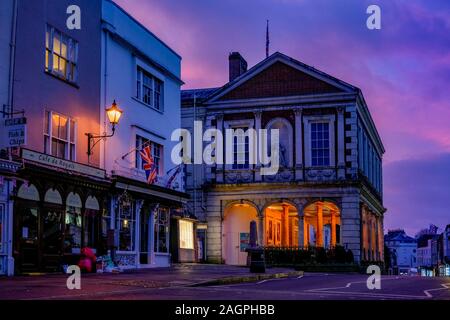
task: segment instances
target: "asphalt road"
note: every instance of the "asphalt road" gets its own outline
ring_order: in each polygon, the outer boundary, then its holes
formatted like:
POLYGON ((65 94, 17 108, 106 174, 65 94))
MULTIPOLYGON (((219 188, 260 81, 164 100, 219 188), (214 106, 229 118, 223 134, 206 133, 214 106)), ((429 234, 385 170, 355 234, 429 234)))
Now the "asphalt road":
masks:
POLYGON ((254 299, 269 300, 410 300, 414 299, 423 300, 441 299, 450 300, 450 279, 440 278, 405 277, 381 277, 381 289, 368 290, 366 282, 368 277, 363 275, 321 274, 307 273, 303 277, 262 281, 258 283, 252 283, 222 286, 191 288, 184 287, 176 288, 160 288, 157 292, 143 291, 132 293, 126 297, 115 296, 114 298, 139 299, 161 299, 226 300, 250 300, 254 299))
POLYGON ((140 285, 139 282, 131 286, 109 288, 103 284, 91 290, 85 290, 81 293, 72 292, 68 294, 53 296, 40 295, 38 299, 97 299, 101 300, 108 299, 126 300, 132 299, 167 300, 297 300, 426 300, 441 299, 450 300, 450 278, 433 278, 384 276, 381 280, 381 289, 368 290, 366 283, 368 276, 357 274, 341 274, 307 273, 305 275, 297 278, 267 280, 256 283, 250 283, 221 286, 199 287, 188 287, 183 285, 167 287, 151 288, 140 285))

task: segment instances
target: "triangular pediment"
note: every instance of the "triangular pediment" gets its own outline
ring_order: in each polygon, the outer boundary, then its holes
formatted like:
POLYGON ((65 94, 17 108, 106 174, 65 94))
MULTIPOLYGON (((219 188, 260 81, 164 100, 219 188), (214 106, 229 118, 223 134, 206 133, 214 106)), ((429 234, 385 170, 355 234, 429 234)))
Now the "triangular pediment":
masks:
POLYGON ((265 60, 248 71, 236 80, 229 83, 215 93, 210 99, 210 101, 222 101, 282 97, 325 94, 329 94, 353 91, 355 88, 341 81, 315 69, 279 53, 277 53, 265 60))

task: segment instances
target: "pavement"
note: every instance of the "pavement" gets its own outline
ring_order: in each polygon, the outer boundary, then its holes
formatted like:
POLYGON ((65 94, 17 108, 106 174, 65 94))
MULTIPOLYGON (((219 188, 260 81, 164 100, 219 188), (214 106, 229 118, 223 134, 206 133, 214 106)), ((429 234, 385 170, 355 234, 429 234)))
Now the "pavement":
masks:
POLYGON ((181 264, 166 268, 134 269, 121 273, 81 274, 81 290, 68 290, 67 285, 68 274, 55 274, 7 277, 0 277, 0 300, 37 299, 125 299, 137 292, 166 288, 198 287, 202 286, 241 283, 296 276, 303 274, 303 272, 285 268, 268 268, 265 274, 252 274, 247 267, 219 265, 197 264, 181 264))
POLYGON ((443 300, 450 300, 450 278, 434 278, 403 276, 381 276, 381 289, 369 290, 366 284, 368 276, 360 274, 316 273, 301 273, 279 268, 267 269, 268 275, 256 278, 245 268, 220 265, 177 265, 171 268, 136 270, 120 274, 82 274, 81 290, 68 290, 66 286, 67 275, 53 275, 4 278, 0 278, 0 299, 37 299, 118 300, 443 300), (235 283, 240 281, 247 281, 244 283, 235 283))

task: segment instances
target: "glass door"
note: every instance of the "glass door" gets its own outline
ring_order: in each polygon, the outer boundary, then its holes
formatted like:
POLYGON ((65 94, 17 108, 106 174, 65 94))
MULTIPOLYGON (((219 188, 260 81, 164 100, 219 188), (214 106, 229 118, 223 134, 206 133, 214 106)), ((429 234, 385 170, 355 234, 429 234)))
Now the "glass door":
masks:
POLYGON ((61 271, 61 264, 63 241, 63 231, 62 229, 63 225, 62 221, 63 213, 61 209, 57 208, 52 208, 46 207, 41 214, 41 226, 42 230, 41 235, 41 243, 42 263, 43 271, 61 271))
POLYGON ((144 210, 144 207, 141 211, 140 222, 140 264, 148 264, 150 263, 149 258, 149 253, 150 255, 149 248, 149 215, 148 210, 144 210))
POLYGON ((38 239, 39 229, 39 209, 28 204, 23 206, 19 207, 16 223, 16 249, 18 253, 18 269, 22 272, 31 272, 39 270, 39 243, 38 239))

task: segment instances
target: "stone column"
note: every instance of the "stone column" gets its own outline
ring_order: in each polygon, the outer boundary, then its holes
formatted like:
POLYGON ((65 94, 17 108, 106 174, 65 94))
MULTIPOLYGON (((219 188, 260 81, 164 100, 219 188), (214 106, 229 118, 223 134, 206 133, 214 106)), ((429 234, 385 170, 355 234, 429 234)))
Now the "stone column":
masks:
POLYGON ((259 137, 260 139, 259 134, 261 127, 261 125, 262 111, 258 110, 254 112, 255 121, 255 125, 254 128, 256 132, 256 137, 255 141, 257 141, 257 144, 256 142, 254 148, 255 153, 254 154, 256 158, 255 172, 254 176, 255 180, 255 182, 261 182, 262 180, 261 173, 260 175, 261 164, 259 161, 259 155, 260 149, 259 142, 260 144, 259 137))
POLYGON ((323 204, 322 202, 318 202, 317 205, 317 228, 316 233, 317 237, 316 242, 316 247, 323 247, 324 243, 323 242, 323 204))
MULTIPOLYGON (((222 164, 217 164, 216 169, 216 182, 221 183, 224 181, 224 165, 222 164)), ((223 121, 223 114, 220 114, 216 116, 216 128, 221 131, 224 136, 225 132, 224 134, 223 121)), ((225 152, 223 152, 224 160, 225 158, 225 152)), ((223 146, 225 149, 225 140, 223 146)))
POLYGON ((371 260, 373 259, 372 254, 372 248, 373 250, 372 241, 372 217, 370 211, 367 215, 367 219, 366 221, 367 225, 368 245, 368 259, 371 260))
POLYGON ((289 246, 289 207, 285 205, 283 205, 282 222, 282 245, 285 246, 289 246))
POLYGON ((331 245, 332 247, 336 246, 336 213, 333 209, 331 212, 331 245))
POLYGON ((307 247, 309 246, 309 225, 306 220, 306 217, 304 217, 304 246, 307 247))
POLYGON ((295 116, 295 170, 295 179, 298 181, 303 179, 303 146, 302 121, 302 108, 298 108, 294 110, 295 116))
POLYGON ((337 170, 338 179, 345 179, 345 129, 344 114, 345 108, 341 107, 337 109, 338 113, 337 120, 337 144, 338 162, 337 161, 338 172, 337 170))
POLYGON ((298 246, 301 247, 305 246, 305 236, 304 225, 306 224, 304 221, 304 216, 299 216, 298 219, 298 246))
POLYGON ((258 216, 258 244, 259 246, 263 246, 265 245, 264 242, 265 229, 264 226, 264 217, 262 216, 258 216))
POLYGON ((378 262, 379 259, 379 243, 378 239, 379 239, 378 235, 379 231, 378 223, 379 219, 378 216, 375 216, 374 219, 375 230, 374 234, 375 234, 374 238, 375 242, 375 257, 378 262))
MULTIPOLYGON (((210 182, 215 178, 215 174, 212 169, 213 167, 213 165, 205 165, 206 167, 206 179, 209 183, 210 182)), ((215 117, 213 116, 208 116, 206 119, 205 127, 205 131, 212 128, 212 123, 215 117)), ((217 167, 217 163, 215 166, 217 167)), ((216 155, 217 157, 217 154, 216 155)))

